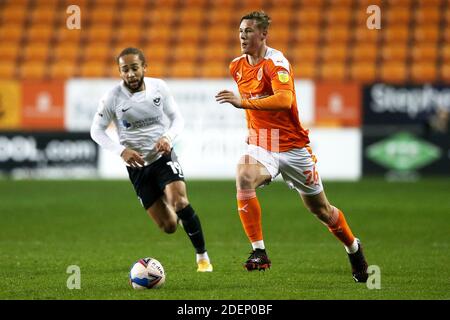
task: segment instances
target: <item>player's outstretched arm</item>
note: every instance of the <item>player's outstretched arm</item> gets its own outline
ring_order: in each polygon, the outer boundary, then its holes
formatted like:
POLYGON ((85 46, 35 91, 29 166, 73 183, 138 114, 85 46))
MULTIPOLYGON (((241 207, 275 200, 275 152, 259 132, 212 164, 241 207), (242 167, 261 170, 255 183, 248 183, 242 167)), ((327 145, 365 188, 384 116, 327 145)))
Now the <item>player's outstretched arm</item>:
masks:
POLYGON ((234 94, 232 91, 225 90, 221 90, 215 97, 216 101, 220 103, 221 104, 225 103, 229 103, 233 105, 234 107, 238 108, 242 108, 242 102, 241 104, 242 99, 234 94))

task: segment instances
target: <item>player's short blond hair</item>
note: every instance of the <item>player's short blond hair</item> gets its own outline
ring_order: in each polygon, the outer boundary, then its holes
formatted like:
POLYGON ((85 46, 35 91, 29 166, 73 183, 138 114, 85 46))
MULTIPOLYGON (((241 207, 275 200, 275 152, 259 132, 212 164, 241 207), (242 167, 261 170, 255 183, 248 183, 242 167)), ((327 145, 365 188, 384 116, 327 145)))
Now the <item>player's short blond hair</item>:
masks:
POLYGON ((250 13, 249 13, 242 17, 240 21, 241 22, 244 20, 252 20, 256 21, 256 26, 261 30, 265 31, 269 28, 271 21, 270 17, 263 11, 255 11, 250 13))

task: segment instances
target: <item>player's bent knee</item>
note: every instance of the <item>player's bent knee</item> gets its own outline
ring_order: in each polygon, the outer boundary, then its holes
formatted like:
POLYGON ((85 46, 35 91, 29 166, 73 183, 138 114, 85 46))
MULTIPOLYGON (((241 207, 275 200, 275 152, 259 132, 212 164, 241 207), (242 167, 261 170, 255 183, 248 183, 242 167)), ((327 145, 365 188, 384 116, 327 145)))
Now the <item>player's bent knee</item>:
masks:
POLYGON ((237 188, 240 190, 245 189, 253 189, 257 186, 255 186, 256 182, 256 179, 252 173, 247 171, 242 171, 238 173, 238 175, 236 181, 237 188))
POLYGON ((183 209, 189 205, 189 201, 188 201, 187 197, 181 196, 182 197, 178 197, 173 201, 172 206, 176 212, 177 212, 183 209))
POLYGON ((162 225, 161 227, 164 232, 168 234, 170 234, 174 233, 177 229, 177 223, 172 221, 171 222, 167 222, 162 225))

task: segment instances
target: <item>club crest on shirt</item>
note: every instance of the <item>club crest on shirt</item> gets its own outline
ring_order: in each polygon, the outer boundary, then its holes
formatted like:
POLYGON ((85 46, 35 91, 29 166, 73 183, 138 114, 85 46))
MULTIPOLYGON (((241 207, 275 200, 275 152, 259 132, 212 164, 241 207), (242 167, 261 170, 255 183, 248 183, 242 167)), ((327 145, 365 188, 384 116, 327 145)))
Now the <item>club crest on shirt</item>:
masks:
POLYGON ((283 83, 287 83, 289 80, 289 75, 287 71, 279 71, 277 72, 279 81, 283 83))
POLYGON ((160 106, 161 102, 161 97, 155 97, 153 100, 153 104, 158 107, 160 106))
POLYGON ((257 80, 260 81, 261 81, 263 75, 263 71, 262 66, 258 71, 257 76, 257 80))

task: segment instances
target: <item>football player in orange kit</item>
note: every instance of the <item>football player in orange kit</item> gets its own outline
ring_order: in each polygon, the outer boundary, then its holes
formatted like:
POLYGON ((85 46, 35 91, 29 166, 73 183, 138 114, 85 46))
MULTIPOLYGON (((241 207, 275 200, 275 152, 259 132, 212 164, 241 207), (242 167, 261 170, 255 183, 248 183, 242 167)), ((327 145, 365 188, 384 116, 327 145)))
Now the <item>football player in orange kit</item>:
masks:
POLYGON ((315 165, 316 160, 309 146, 308 130, 303 128, 299 120, 292 68, 281 52, 267 46, 266 41, 270 19, 264 12, 253 12, 241 18, 239 31, 242 54, 230 63, 230 73, 238 85, 240 97, 227 90, 220 91, 216 96, 218 103, 231 103, 234 107, 245 109, 249 133, 247 150, 238 164, 236 181, 238 210, 243 227, 252 245, 253 251, 244 265, 248 271, 270 268, 271 262, 267 255, 262 233, 261 210, 255 189, 270 182, 280 173, 287 184, 298 191, 306 208, 316 216, 343 244, 351 263, 353 279, 357 282, 366 282, 368 277, 367 270, 368 265, 364 257, 360 241, 352 233, 341 210, 331 205, 325 195, 321 180, 315 165))

